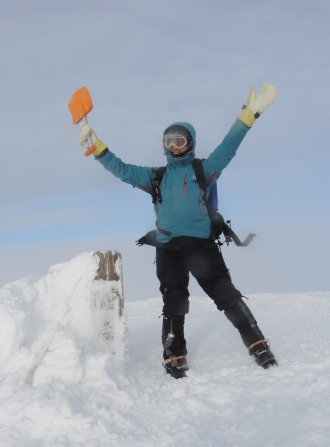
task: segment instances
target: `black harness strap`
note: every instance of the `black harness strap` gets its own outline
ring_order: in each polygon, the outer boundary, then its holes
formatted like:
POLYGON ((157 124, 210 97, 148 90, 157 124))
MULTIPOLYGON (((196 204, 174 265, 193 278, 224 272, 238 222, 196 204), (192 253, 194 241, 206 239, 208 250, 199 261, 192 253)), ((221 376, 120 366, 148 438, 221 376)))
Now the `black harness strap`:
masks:
POLYGON ((212 198, 211 193, 207 199, 206 197, 207 191, 207 187, 205 175, 203 165, 203 161, 206 159, 201 159, 195 158, 192 163, 193 168, 196 176, 196 180, 200 187, 203 192, 203 196, 202 199, 207 209, 209 217, 211 224, 211 231, 210 238, 214 237, 217 241, 220 237, 220 236, 224 231, 224 221, 223 217, 220 213, 213 209, 212 204, 212 198))
POLYGON ((168 243, 166 244, 161 243, 156 240, 156 230, 152 230, 138 240, 136 241, 136 245, 140 246, 147 245, 153 246, 157 248, 161 248, 169 250, 177 251, 181 251, 182 250, 181 246, 173 244, 168 243))
POLYGON ((203 164, 202 164, 205 159, 201 159, 195 158, 192 163, 193 168, 196 176, 196 180, 198 184, 202 190, 204 194, 202 198, 206 205, 206 195, 207 189, 205 175, 203 167, 203 164))
POLYGON ((171 236, 171 232, 167 231, 168 230, 164 230, 159 226, 158 222, 158 218, 156 221, 156 226, 159 232, 164 235, 169 236, 171 236))
MULTIPOLYGON (((155 178, 151 181, 152 189, 152 204, 163 203, 160 187, 161 182, 164 175, 167 169, 167 165, 162 167, 157 168, 159 169, 153 169, 153 173, 154 171, 156 175, 155 178)), ((168 231, 164 230, 159 226, 157 219, 156 224, 156 226, 159 232, 164 235, 169 236, 172 234, 168 231)), ((153 240, 150 237, 146 239, 153 240)), ((147 234, 152 233, 151 231, 147 234)))
MULTIPOLYGON (((211 223, 211 231, 213 235, 216 239, 219 239, 221 234, 223 233, 225 237, 225 243, 229 244, 232 240, 238 246, 247 246, 257 234, 250 233, 246 239, 242 243, 236 234, 231 228, 224 220, 222 215, 218 212, 212 209, 212 201, 211 196, 206 200, 207 187, 205 175, 203 167, 203 161, 206 159, 201 159, 195 158, 192 163, 195 173, 197 182, 202 190, 203 192, 203 197, 202 199, 206 205, 211 223)), ((219 245, 223 245, 222 243, 218 242, 219 245)), ((226 221, 229 223, 231 221, 226 221)))

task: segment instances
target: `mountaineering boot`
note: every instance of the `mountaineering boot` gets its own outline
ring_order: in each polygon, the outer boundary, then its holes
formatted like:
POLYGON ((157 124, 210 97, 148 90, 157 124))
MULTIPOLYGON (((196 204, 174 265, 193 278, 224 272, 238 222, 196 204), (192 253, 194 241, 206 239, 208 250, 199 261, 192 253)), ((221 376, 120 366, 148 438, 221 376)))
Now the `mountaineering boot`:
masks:
POLYGON ((257 364, 265 369, 269 368, 271 366, 278 366, 278 364, 273 354, 270 349, 266 339, 264 339, 251 345, 248 349, 249 349, 249 355, 255 360, 257 364))
POLYGON ((278 365, 273 354, 270 349, 268 344, 248 306, 241 300, 239 302, 225 310, 225 315, 239 331, 244 344, 248 349, 249 353, 257 363, 265 369, 272 365, 278 365))
POLYGON ((164 363, 163 364, 167 373, 171 375, 173 378, 177 379, 187 377, 186 372, 189 369, 187 364, 186 357, 184 356, 176 356, 178 357, 173 357, 169 359, 164 359, 164 363))
POLYGON ((184 336, 184 326, 185 316, 183 315, 176 316, 170 315, 163 315, 162 342, 164 349, 163 355, 164 361, 163 365, 165 368, 166 372, 176 379, 187 377, 186 372, 188 368, 186 357, 187 352, 186 347, 186 342, 184 336))

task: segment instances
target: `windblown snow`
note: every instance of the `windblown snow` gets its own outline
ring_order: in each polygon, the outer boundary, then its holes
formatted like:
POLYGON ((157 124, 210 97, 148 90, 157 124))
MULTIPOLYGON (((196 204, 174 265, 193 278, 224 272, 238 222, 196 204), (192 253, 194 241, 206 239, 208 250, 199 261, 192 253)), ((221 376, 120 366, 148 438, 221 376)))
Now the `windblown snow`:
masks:
POLYGON ((279 361, 279 366, 264 370, 256 365, 248 355, 237 332, 208 298, 191 298, 191 310, 186 319, 186 336, 188 343, 189 378, 176 380, 166 374, 161 364, 162 350, 160 338, 162 298, 126 303, 125 315, 119 320, 116 305, 104 309, 101 303, 109 283, 94 280, 99 260, 91 253, 83 253, 67 263, 52 267, 47 276, 33 284, 24 279, 6 285, 0 292, 0 445, 7 447, 21 446, 34 447, 72 446, 79 447, 170 447, 214 447, 324 447, 329 445, 330 433, 330 292, 280 295, 271 294, 250 296, 248 303, 279 361), (109 325, 113 333, 105 337, 104 326, 109 325))

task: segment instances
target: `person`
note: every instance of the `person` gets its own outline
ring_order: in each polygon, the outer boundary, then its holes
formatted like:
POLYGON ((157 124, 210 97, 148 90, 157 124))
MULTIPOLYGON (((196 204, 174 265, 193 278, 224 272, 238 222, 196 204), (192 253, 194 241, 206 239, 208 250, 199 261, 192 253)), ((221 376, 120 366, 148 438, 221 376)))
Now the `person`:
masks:
MULTIPOLYGON (((167 158, 167 167, 159 187, 161 191, 161 200, 155 201, 154 207, 157 218, 156 227, 156 265, 163 301, 163 312, 162 337, 164 365, 167 372, 174 378, 184 378, 188 369, 186 341, 184 334, 185 315, 189 312, 189 271, 195 277, 203 290, 214 302, 218 310, 223 312, 239 332, 245 346, 256 363, 266 369, 272 365, 277 365, 275 358, 251 311, 242 299, 242 294, 234 286, 222 255, 210 232, 210 219, 203 198, 203 193, 198 185, 192 164, 195 157, 196 133, 193 125, 183 122, 176 122, 165 129, 163 140, 164 153, 167 158)), ((238 148, 245 136, 256 120, 274 101, 277 95, 277 89, 270 83, 264 83, 257 97, 252 87, 246 104, 222 142, 203 162, 208 194, 212 186, 235 155, 238 148)), ((153 194, 153 183, 158 169, 124 163, 100 140, 88 124, 81 123, 79 142, 84 148, 88 148, 88 137, 92 136, 92 141, 96 148, 94 153, 95 159, 114 175, 123 181, 148 193, 153 194)))

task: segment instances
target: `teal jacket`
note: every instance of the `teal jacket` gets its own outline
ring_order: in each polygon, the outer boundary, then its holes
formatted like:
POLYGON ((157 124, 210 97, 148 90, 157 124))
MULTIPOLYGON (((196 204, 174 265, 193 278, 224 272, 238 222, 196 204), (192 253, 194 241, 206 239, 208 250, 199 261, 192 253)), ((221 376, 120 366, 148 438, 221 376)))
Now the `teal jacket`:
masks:
MULTIPOLYGON (((202 200, 203 193, 196 181, 195 174, 191 163, 195 157, 196 132, 192 125, 182 122, 173 124, 185 126, 193 137, 193 150, 184 156, 178 161, 174 160, 171 154, 167 150, 167 169, 162 180, 160 187, 163 201, 154 205, 158 226, 165 234, 157 230, 157 241, 163 243, 169 242, 173 237, 186 236, 206 239, 210 238, 210 222, 207 210, 202 200)), ((237 119, 222 142, 209 156, 203 163, 204 171, 209 193, 211 187, 217 180, 224 169, 235 155, 239 146, 249 129, 243 122, 237 119)), ((124 163, 110 151, 106 151, 96 158, 104 167, 121 180, 150 194, 152 193, 151 181, 156 177, 155 168, 143 167, 124 163)))

